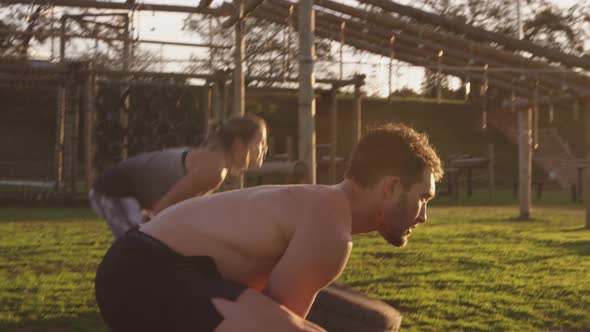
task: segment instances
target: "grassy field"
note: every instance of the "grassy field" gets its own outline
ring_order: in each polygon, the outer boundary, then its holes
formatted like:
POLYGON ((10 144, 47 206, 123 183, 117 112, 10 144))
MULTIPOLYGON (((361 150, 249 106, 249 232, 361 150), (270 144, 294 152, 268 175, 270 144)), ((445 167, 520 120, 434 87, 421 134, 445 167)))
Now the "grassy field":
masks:
MULTIPOLYGON (((590 230, 584 230, 584 211, 578 207, 545 206, 535 209, 533 222, 512 221, 518 210, 515 206, 473 206, 465 207, 438 206, 430 209, 428 223, 414 231, 407 248, 400 249, 391 247, 375 235, 358 236, 349 265, 338 281, 394 305, 403 313, 403 331, 590 331, 590 230)), ((0 215, 0 331, 30 332, 35 331, 107 331, 99 317, 93 294, 93 279, 96 266, 109 244, 111 237, 106 225, 88 209, 14 209, 2 208, 0 215)))

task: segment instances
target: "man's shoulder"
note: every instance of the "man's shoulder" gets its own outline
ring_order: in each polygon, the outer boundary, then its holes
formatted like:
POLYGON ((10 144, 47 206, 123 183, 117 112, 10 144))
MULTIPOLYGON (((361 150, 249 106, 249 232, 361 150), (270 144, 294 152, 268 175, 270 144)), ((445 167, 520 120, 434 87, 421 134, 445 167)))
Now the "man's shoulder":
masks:
POLYGON ((349 209, 348 202, 342 193, 332 187, 321 185, 270 185, 252 188, 242 194, 248 196, 252 194, 258 199, 271 201, 282 206, 291 206, 300 209, 301 212, 307 211, 312 212, 332 211, 343 213, 339 216, 345 215, 349 209))
POLYGON ((347 199, 339 190, 326 186, 316 186, 316 188, 312 188, 311 192, 307 193, 305 200, 306 206, 300 206, 301 211, 306 211, 306 214, 309 219, 307 224, 316 234, 326 233, 333 237, 338 237, 344 240, 350 239, 351 215, 349 204, 347 199))

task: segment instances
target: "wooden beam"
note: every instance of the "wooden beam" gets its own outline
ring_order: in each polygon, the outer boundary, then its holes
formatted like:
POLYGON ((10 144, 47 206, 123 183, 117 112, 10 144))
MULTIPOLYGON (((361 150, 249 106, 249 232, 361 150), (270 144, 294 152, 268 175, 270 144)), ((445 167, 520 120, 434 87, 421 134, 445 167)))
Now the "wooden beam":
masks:
POLYGON ((208 8, 211 4, 213 0, 200 0, 198 6, 196 7, 200 9, 207 8, 208 8))
MULTIPOLYGON (((476 71, 481 72, 484 65, 494 68, 501 68, 503 64, 495 60, 488 58, 483 58, 479 56, 471 57, 469 52, 449 48, 442 44, 425 40, 420 41, 414 36, 408 35, 404 33, 400 33, 374 26, 366 26, 367 33, 362 32, 363 27, 357 22, 350 20, 345 20, 347 26, 345 41, 348 36, 352 36, 362 40, 369 40, 373 41, 379 45, 385 47, 393 34, 395 38, 394 49, 396 53, 401 49, 409 50, 414 53, 423 55, 424 58, 430 59, 441 50, 445 51, 442 60, 443 65, 448 65, 452 64, 460 67, 464 67, 471 62, 471 71, 476 71)), ((544 80, 538 85, 539 89, 547 93, 562 91, 561 81, 554 79, 550 81, 544 80)), ((333 22, 332 29, 336 29, 343 20, 334 15, 326 13, 317 13, 322 20, 318 19, 318 26, 324 26, 327 21, 333 22)), ((510 84, 515 76, 513 73, 495 72, 491 72, 492 77, 500 78, 510 84)), ((532 90, 536 85, 534 80, 526 80, 516 82, 521 86, 527 86, 532 90)))
MULTIPOLYGON (((243 5, 243 10, 242 17, 246 16, 257 8, 264 0, 234 0, 234 2, 243 2, 242 7, 243 5)), ((222 23, 222 28, 226 29, 231 27, 232 26, 240 19, 237 13, 234 12, 228 19, 222 23)))
MULTIPOLYGON (((395 53, 406 51, 426 59, 433 60, 438 52, 446 48, 442 45, 434 43, 429 43, 431 47, 426 47, 418 42, 417 39, 402 33, 403 34, 394 34, 395 38, 394 49, 395 53)), ((447 49, 449 53, 446 50, 441 60, 442 66, 450 66, 465 67, 470 60, 480 60, 473 63, 470 69, 464 69, 463 77, 468 71, 481 73, 485 64, 489 66, 502 66, 502 64, 493 60, 485 62, 486 59, 477 58, 469 59, 469 53, 464 51, 459 52, 453 49, 447 49)), ((348 38, 353 38, 365 41, 370 41, 380 47, 384 48, 388 47, 387 42, 391 37, 391 30, 388 34, 385 29, 379 29, 375 27, 368 27, 368 33, 363 33, 356 29, 350 29, 346 30, 345 43, 348 38)), ((554 81, 544 82, 546 84, 539 84, 538 88, 547 93, 551 92, 561 91, 561 82, 554 81), (551 87, 546 85, 551 83, 551 87)), ((510 73, 498 72, 490 72, 489 76, 503 81, 509 84, 513 82, 515 75, 510 73)), ((330 24, 325 21, 318 21, 317 26, 336 32, 340 25, 330 24)), ((517 81, 517 85, 532 89, 536 86, 534 80, 526 80, 522 81, 517 81)), ((354 27, 355 21, 346 20, 346 27, 354 27)))
MULTIPOLYGON (((543 106, 574 102, 576 100, 586 100, 590 103, 590 92, 574 96, 570 95, 560 95, 552 97, 543 97, 538 99, 537 104, 539 107, 543 106)), ((533 106, 534 102, 533 100, 523 100, 519 99, 514 102, 514 105, 507 103, 502 104, 502 107, 506 108, 512 106, 517 110, 524 110, 533 106)))
POLYGON ((63 33, 59 31, 51 30, 21 31, 13 29, 0 29, 0 34, 7 34, 20 36, 31 35, 37 37, 41 37, 45 38, 50 37, 64 37, 67 39, 77 38, 84 39, 89 39, 107 41, 126 41, 135 43, 167 45, 179 46, 211 48, 228 49, 232 48, 232 46, 220 45, 204 43, 197 43, 175 42, 161 40, 141 39, 136 39, 121 37, 92 36, 76 33, 63 33))
MULTIPOLYGON (((475 55, 463 49, 456 49, 443 44, 424 39, 422 40, 417 36, 413 36, 404 32, 400 33, 394 29, 386 29, 382 27, 369 24, 364 25, 352 20, 343 18, 326 12, 319 12, 317 27, 324 27, 333 32, 339 31, 341 22, 346 22, 346 32, 345 44, 350 35, 364 41, 371 41, 382 48, 389 45, 389 41, 392 36, 396 38, 394 49, 407 48, 413 53, 428 59, 432 58, 440 49, 444 51, 443 63, 447 63, 449 58, 455 58, 454 64, 458 66, 464 66, 470 61, 475 61, 473 64, 473 70, 477 69, 477 62, 482 67, 486 64, 493 67, 502 67, 504 64, 492 58, 475 55)), ((266 10, 274 12, 281 17, 286 15, 288 9, 289 3, 283 0, 268 0, 266 5, 260 7, 266 10)), ((550 92, 561 91, 561 81, 555 78, 542 80, 539 85, 540 89, 546 92, 550 92)), ((498 78, 502 77, 507 84, 512 84, 516 75, 508 73, 493 73, 490 75, 498 78)), ((517 81, 520 86, 529 86, 532 90, 535 85, 535 80, 517 81)), ((465 77, 465 73, 456 76, 465 77)))
MULTIPOLYGON (((270 76, 247 76, 245 81, 253 81, 276 82, 291 82, 295 83, 299 81, 298 78, 277 76, 274 77, 270 76)), ((342 87, 356 84, 357 80, 353 78, 353 79, 342 80, 336 79, 323 79, 315 79, 316 83, 328 84, 337 85, 338 87, 342 87)))
POLYGON ((123 77, 127 76, 132 77, 139 77, 162 78, 192 79, 218 79, 222 74, 217 73, 213 74, 182 73, 170 73, 150 71, 133 71, 125 72, 113 70, 100 69, 96 69, 91 71, 96 74, 101 75, 115 77, 123 77))
POLYGON ((565 65, 583 68, 590 69, 590 56, 577 56, 568 54, 546 46, 541 46, 527 40, 519 40, 500 33, 488 31, 484 29, 467 24, 460 20, 455 18, 450 18, 421 10, 410 6, 399 4, 390 0, 359 0, 359 2, 379 7, 386 11, 395 12, 401 15, 413 18, 420 22, 442 27, 450 31, 461 34, 465 34, 468 38, 476 41, 493 42, 504 46, 512 50, 519 50, 528 52, 534 55, 544 57, 551 61, 559 62, 565 65))
MULTIPOLYGON (((391 51, 387 48, 381 47, 377 44, 358 39, 349 38, 345 41, 350 46, 384 56, 389 56, 391 51)), ((436 62, 408 50, 401 50, 396 53, 396 58, 402 61, 421 66, 435 66, 436 62)), ((490 77, 490 83, 499 88, 509 91, 513 90, 517 91, 519 95, 527 97, 532 97, 532 91, 525 89, 518 85, 514 85, 510 83, 490 77)), ((273 14, 265 8, 262 8, 254 14, 260 18, 268 20, 278 24, 284 23, 284 18, 273 14)), ((340 37, 338 32, 326 30, 321 26, 317 26, 316 31, 318 36, 332 40, 339 41, 340 37)), ((442 72, 448 75, 463 77, 466 73, 461 70, 443 67, 442 72)), ((477 73, 472 73, 472 77, 476 78, 483 79, 483 74, 477 73)))
MULTIPOLYGON (((164 12, 176 12, 183 13, 204 14, 216 16, 227 16, 231 14, 231 9, 229 5, 225 4, 217 8, 199 8, 195 6, 186 6, 162 4, 154 4, 119 2, 88 0, 48 0, 38 4, 61 7, 91 8, 98 9, 125 10, 164 12)), ((0 0, 0 4, 7 5, 19 5, 17 4, 29 5, 34 2, 30 0, 0 0)))
MULTIPOLYGON (((407 33, 423 39, 437 40, 451 47, 461 50, 472 50, 474 55, 478 55, 484 57, 490 57, 514 67, 522 66, 524 68, 551 69, 556 69, 556 67, 515 55, 513 53, 496 49, 486 44, 469 41, 454 35, 437 31, 431 28, 407 22, 400 19, 384 13, 374 13, 362 10, 333 1, 329 0, 315 0, 316 5, 352 16, 358 19, 370 21, 385 28, 396 29, 402 30, 407 33)), ((567 72, 569 81, 571 87, 579 92, 585 92, 590 82, 590 77, 580 74, 563 67, 564 72, 567 72)), ((537 73, 538 79, 551 81, 553 78, 551 74, 547 74, 537 73)))

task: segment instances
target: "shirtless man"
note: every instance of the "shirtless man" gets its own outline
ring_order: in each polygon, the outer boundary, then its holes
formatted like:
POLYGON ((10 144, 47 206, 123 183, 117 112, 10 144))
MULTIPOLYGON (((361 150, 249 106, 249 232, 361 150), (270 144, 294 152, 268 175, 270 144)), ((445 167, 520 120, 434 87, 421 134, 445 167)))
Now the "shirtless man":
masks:
POLYGON ((378 231, 390 244, 404 246, 413 228, 426 221, 426 204, 435 194, 435 183, 442 175, 441 162, 426 137, 405 126, 389 124, 372 130, 363 137, 355 149, 344 181, 334 186, 308 185, 264 186, 222 193, 184 201, 165 210, 149 223, 129 232, 112 245, 98 269, 96 281, 96 296, 103 318, 114 331, 323 331, 320 327, 304 320, 317 293, 332 282, 343 271, 352 247, 352 234, 378 231))

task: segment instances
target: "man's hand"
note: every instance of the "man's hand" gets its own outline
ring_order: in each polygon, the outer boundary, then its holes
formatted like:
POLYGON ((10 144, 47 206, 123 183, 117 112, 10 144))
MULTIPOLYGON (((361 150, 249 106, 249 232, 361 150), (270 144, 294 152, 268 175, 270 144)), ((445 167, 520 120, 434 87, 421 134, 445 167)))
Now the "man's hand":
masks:
POLYGON ((220 325, 216 328, 215 332, 232 332, 236 331, 249 332, 269 331, 292 332, 326 332, 326 330, 300 317, 285 307, 277 303, 271 299, 256 291, 251 289, 247 289, 237 298, 236 302, 220 298, 213 298, 212 303, 224 319, 220 325))
POLYGON ((142 217, 142 223, 146 223, 150 221, 154 216, 152 211, 150 210, 144 209, 141 211, 142 217))

